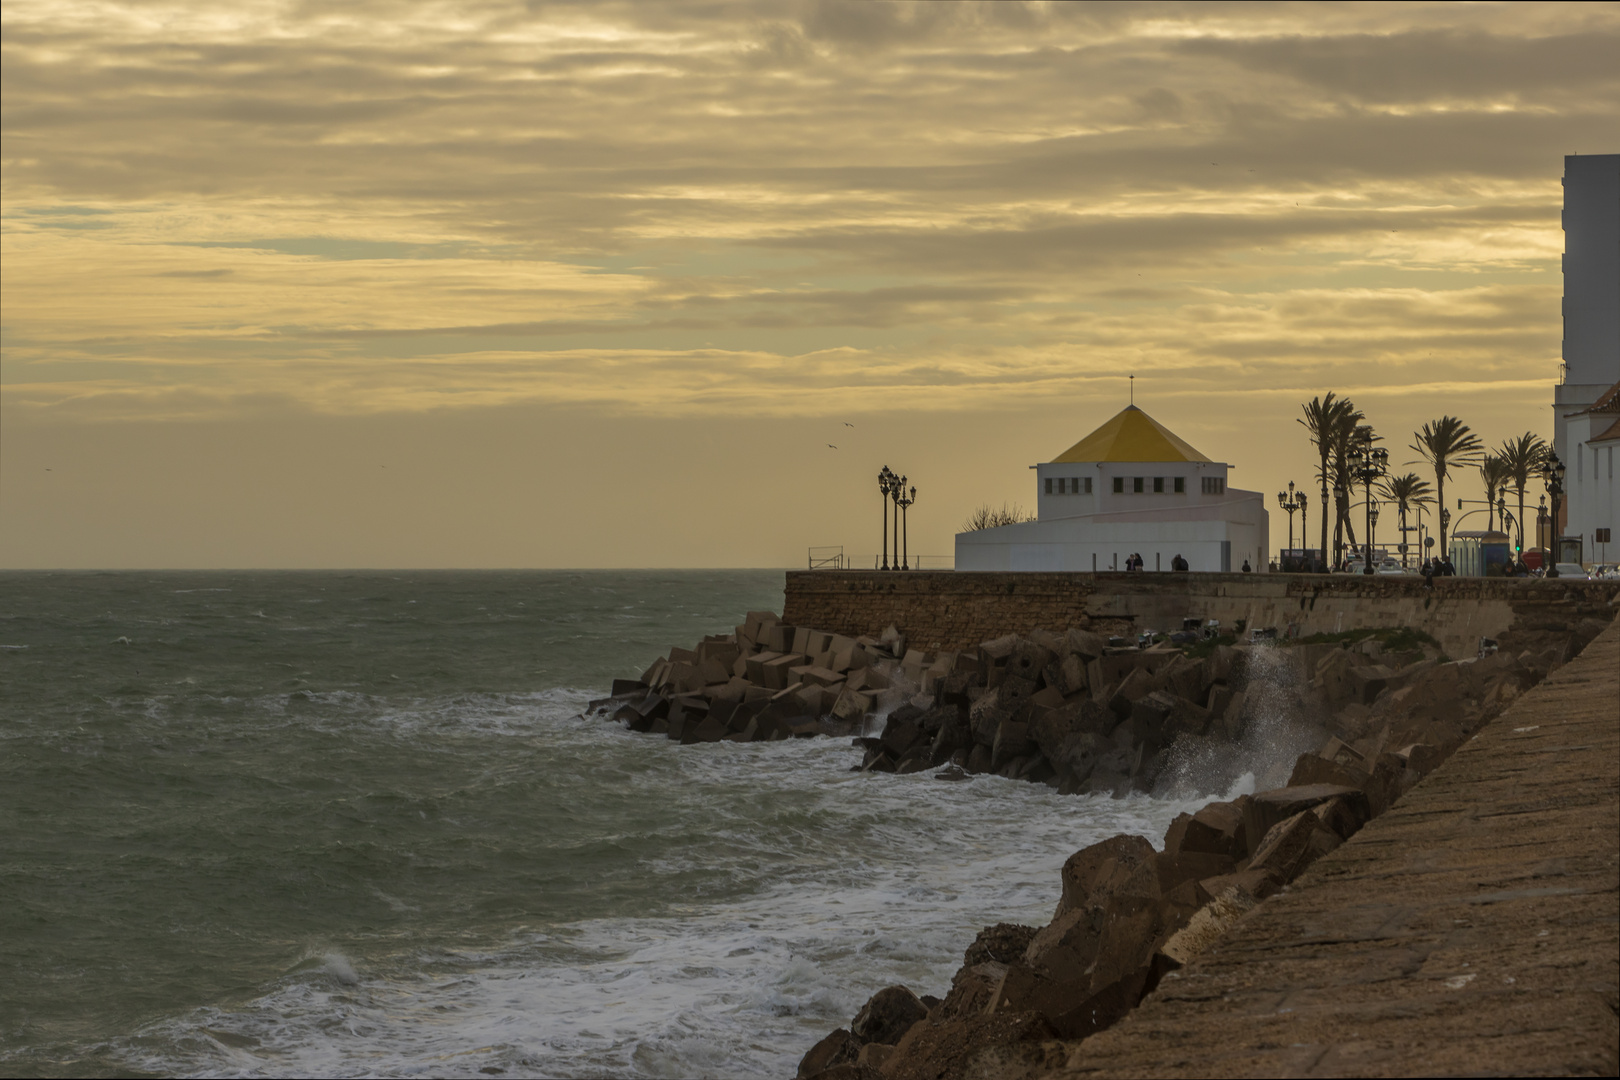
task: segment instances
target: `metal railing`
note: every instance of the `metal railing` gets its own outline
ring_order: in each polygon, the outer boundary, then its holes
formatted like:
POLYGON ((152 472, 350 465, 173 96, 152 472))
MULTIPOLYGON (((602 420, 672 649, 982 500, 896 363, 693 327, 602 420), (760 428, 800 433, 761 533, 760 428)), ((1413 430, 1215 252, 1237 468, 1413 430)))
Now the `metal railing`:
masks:
MULTIPOLYGON (((934 570, 954 570, 954 555, 909 555, 910 569, 915 570, 925 569, 934 570)), ((880 560, 881 556, 873 555, 873 569, 881 569, 880 560)), ((855 560, 851 558, 848 563, 852 568, 855 560)))
MULTIPOLYGON (((809 570, 831 570, 854 569, 863 562, 855 556, 846 554, 843 545, 809 546, 807 554, 807 564, 809 570)), ((954 555, 911 555, 910 559, 911 569, 918 570, 926 569, 936 571, 954 569, 954 555)), ((872 569, 881 569, 881 555, 873 554, 872 559, 872 569)))
POLYGON ((809 570, 828 569, 847 569, 843 546, 834 546, 808 547, 808 566, 809 570))

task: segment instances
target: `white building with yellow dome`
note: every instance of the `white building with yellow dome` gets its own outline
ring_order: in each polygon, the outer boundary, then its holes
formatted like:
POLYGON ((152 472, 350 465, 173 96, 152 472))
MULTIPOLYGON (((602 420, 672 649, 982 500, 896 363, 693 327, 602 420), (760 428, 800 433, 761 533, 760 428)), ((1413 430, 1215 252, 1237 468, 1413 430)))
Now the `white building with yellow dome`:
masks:
POLYGON ((1081 571, 1124 570, 1132 553, 1141 555, 1145 571, 1170 571, 1179 554, 1193 571, 1234 571, 1246 562, 1258 573, 1268 568, 1269 517, 1262 494, 1228 487, 1229 464, 1211 460, 1132 404, 1053 460, 1035 467, 1037 520, 956 534, 955 561, 957 571, 1081 571))

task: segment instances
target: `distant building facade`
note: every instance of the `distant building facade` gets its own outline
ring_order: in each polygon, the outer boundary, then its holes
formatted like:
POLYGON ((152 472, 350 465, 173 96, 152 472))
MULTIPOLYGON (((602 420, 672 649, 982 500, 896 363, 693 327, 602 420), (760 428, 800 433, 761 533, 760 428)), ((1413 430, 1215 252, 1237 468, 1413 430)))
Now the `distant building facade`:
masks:
POLYGON ((1620 383, 1620 154, 1570 156, 1565 158, 1563 228, 1565 232, 1562 379, 1554 389, 1554 449, 1566 466, 1566 494, 1560 526, 1560 554, 1589 562, 1598 557, 1594 530, 1620 525, 1614 513, 1617 502, 1613 461, 1620 410, 1616 408, 1615 384, 1620 383))
POLYGON ((1615 448, 1620 445, 1620 381, 1615 382, 1591 407, 1565 416, 1561 425, 1571 456, 1559 455, 1565 463, 1566 510, 1561 556, 1568 554, 1566 561, 1591 563, 1600 560, 1614 562, 1620 555, 1612 541, 1602 542, 1600 530, 1609 529, 1612 537, 1615 526, 1620 523, 1620 485, 1615 472, 1615 448))
POLYGON ((1131 554, 1141 555, 1144 571, 1171 571, 1178 555, 1195 571, 1235 571, 1246 561, 1256 573, 1268 567, 1269 518, 1262 494, 1228 487, 1229 464, 1211 460, 1132 404, 1052 461, 1035 466, 1037 520, 956 534, 955 563, 957 571, 1060 571, 1124 570, 1131 554))

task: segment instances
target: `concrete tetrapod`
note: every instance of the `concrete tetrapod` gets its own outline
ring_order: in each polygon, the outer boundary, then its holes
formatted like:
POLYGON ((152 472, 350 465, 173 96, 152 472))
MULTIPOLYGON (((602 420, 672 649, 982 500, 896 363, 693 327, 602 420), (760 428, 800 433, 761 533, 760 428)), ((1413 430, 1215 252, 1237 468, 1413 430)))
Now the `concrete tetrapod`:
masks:
POLYGON ((1230 934, 1162 982, 1158 991, 1115 1028, 1077 1045, 1061 1073, 1066 1076, 1187 1076, 1615 1075, 1620 1068, 1620 780, 1620 622, 1615 622, 1576 658, 1526 694, 1377 819, 1236 925, 1230 934))

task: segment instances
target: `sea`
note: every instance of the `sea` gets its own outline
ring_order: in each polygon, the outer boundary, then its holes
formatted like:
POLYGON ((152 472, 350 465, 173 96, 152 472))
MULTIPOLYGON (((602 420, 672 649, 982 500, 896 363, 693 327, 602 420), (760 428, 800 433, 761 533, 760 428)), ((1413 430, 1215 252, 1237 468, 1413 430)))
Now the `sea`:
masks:
POLYGON ((791 1077, 803 1052, 888 984, 942 996, 977 930, 998 921, 1044 924, 1054 913, 1063 861, 1077 849, 1123 831, 1159 841, 1171 819, 1203 798, 1061 796, 1050 787, 981 775, 962 781, 853 772, 862 755, 846 738, 684 746, 579 715, 617 677, 636 677, 660 654, 730 629, 750 610, 782 610, 781 571, 602 571, 474 572, 97 572, 0 574, 0 1074, 39 1076, 312 1076, 791 1077))

